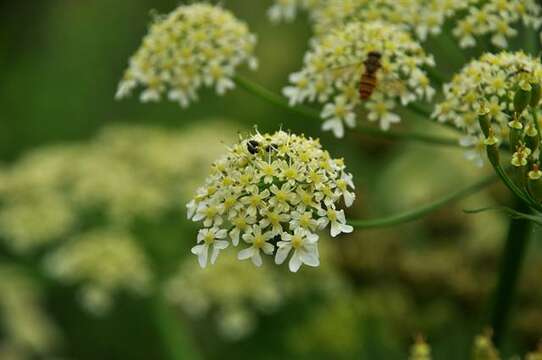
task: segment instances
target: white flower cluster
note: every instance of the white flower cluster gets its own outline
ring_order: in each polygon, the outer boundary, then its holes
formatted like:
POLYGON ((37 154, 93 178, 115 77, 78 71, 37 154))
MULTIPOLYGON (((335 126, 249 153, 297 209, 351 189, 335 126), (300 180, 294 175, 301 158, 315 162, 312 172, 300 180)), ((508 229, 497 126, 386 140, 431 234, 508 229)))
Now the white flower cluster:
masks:
POLYGON ((476 45, 476 39, 486 35, 491 35, 491 42, 496 46, 500 48, 504 48, 508 46, 508 38, 516 36, 518 31, 513 27, 520 22, 526 27, 539 28, 542 23, 540 17, 541 9, 539 4, 534 0, 477 0, 468 6, 469 11, 455 25, 453 33, 459 39, 461 47, 471 47, 476 45))
MULTIPOLYGON (((414 33, 422 42, 430 34, 434 35, 440 33, 446 19, 454 15, 459 9, 465 9, 468 5, 468 1, 443 0, 321 0, 303 4, 300 8, 307 9, 314 26, 314 30, 317 35, 325 34, 332 29, 354 21, 360 22, 383 21, 400 26, 405 30, 414 33)), ((285 13, 291 6, 277 4, 271 9, 282 8, 285 13)))
POLYGON ((83 283, 80 293, 81 300, 86 309, 97 314, 102 314, 110 309, 115 292, 125 290, 132 293, 144 295, 149 291, 152 276, 144 254, 130 234, 123 231, 108 229, 99 229, 79 236, 71 240, 56 250, 46 258, 46 268, 49 273, 56 278, 67 283, 83 283))
POLYGON ((300 10, 306 10, 310 11, 321 6, 325 3, 325 0, 275 0, 275 3, 270 7, 268 11, 268 15, 271 21, 275 22, 284 21, 290 21, 294 20, 300 10))
POLYGON ((190 102, 197 99, 197 92, 202 86, 213 87, 220 96, 234 87, 233 78, 236 68, 246 62, 252 69, 258 65, 253 55, 257 37, 250 33, 246 24, 236 19, 232 13, 220 7, 207 4, 192 4, 180 6, 170 14, 158 18, 150 27, 149 33, 144 37, 142 45, 132 58, 123 78, 119 85, 116 98, 126 97, 138 86, 145 88, 140 97, 142 102, 159 101, 165 92, 171 101, 175 101, 185 108, 190 102))
POLYGON ((23 359, 40 358, 51 353, 57 344, 59 337, 58 330, 48 317, 41 304, 42 300, 38 284, 22 269, 14 265, 3 263, 0 267, 0 331, 3 335, 0 339, 0 359, 18 358, 23 359))
POLYGON ((282 264, 288 255, 293 252, 288 266, 294 273, 302 265, 319 266, 318 237, 314 232, 331 224, 331 235, 335 237, 342 232, 350 232, 354 229, 346 223, 344 211, 337 209, 337 204, 342 197, 346 206, 351 206, 354 200, 352 175, 346 173, 343 159, 332 159, 327 151, 323 150, 318 140, 279 131, 272 135, 259 133, 244 139, 229 149, 227 154, 213 165, 212 174, 207 178, 205 186, 199 188, 194 199, 187 204, 188 218, 204 224, 197 237, 198 244, 191 249, 197 255, 201 266, 205 267, 208 261, 208 254, 211 250, 210 262, 214 263, 220 251, 229 246, 228 237, 236 247, 242 239, 247 246, 238 253, 239 259, 251 259, 256 266, 262 265, 262 254, 274 255, 276 264, 282 264))
POLYGON ((325 104, 321 115, 325 120, 322 127, 325 130, 332 130, 337 137, 342 137, 344 133, 343 123, 350 127, 356 127, 356 110, 361 107, 368 111, 367 120, 379 122, 382 129, 387 130, 391 124, 401 121, 399 115, 392 111, 399 100, 403 106, 422 99, 431 99, 435 91, 430 85, 430 81, 422 67, 434 65, 433 58, 425 53, 422 47, 407 33, 394 26, 378 22, 360 23, 354 22, 315 41, 310 51, 306 54, 302 70, 290 76, 291 86, 285 88, 284 93, 290 100, 291 106, 306 101, 317 102, 325 104), (381 53, 381 68, 376 72, 377 84, 369 100, 361 100, 359 91, 360 79, 365 70, 364 62, 371 51, 381 53))
POLYGON ((538 85, 542 84, 542 65, 539 60, 521 52, 502 52, 498 54, 485 53, 480 59, 472 61, 453 77, 452 81, 444 87, 445 99, 436 106, 433 116, 442 122, 450 122, 467 133, 466 137, 462 140, 462 144, 469 147, 474 147, 474 151, 469 152, 468 156, 480 164, 486 145, 498 143, 508 143, 510 129, 519 129, 526 135, 532 137, 538 134, 538 119, 534 119, 531 113, 526 110, 514 117, 514 100, 518 89, 529 92, 534 84, 538 85), (480 127, 478 119, 481 114, 488 116, 491 122, 491 139, 486 139, 480 127))
POLYGON ((120 226, 130 225, 135 218, 158 217, 167 210, 179 207, 179 198, 186 199, 191 196, 200 178, 205 176, 205 165, 210 164, 223 150, 223 145, 216 141, 216 132, 220 132, 226 140, 234 138, 234 131, 222 122, 215 121, 194 126, 181 132, 145 126, 110 126, 104 129, 100 135, 87 143, 55 146, 38 149, 24 156, 12 166, 0 170, 0 236, 16 253, 25 253, 70 235, 75 231, 85 214, 98 211, 104 215, 108 222, 120 226))
POLYGON ((486 35, 491 35, 491 40, 494 45, 503 48, 508 45, 507 39, 518 34, 514 27, 519 23, 537 29, 541 24, 540 15, 541 9, 535 0, 316 0, 310 1, 296 0, 276 0, 275 4, 269 9, 269 15, 272 20, 291 19, 295 17, 298 10, 307 10, 314 25, 315 34, 320 35, 328 33, 330 29, 341 26, 353 21, 367 22, 377 20, 401 26, 405 30, 410 31, 423 41, 430 35, 440 34, 447 20, 454 19, 453 34, 458 38, 462 47, 470 47, 476 45, 476 39, 486 35))
POLYGON ((319 299, 330 299, 344 293, 348 287, 344 281, 343 275, 337 268, 337 260, 332 241, 322 241, 318 250, 323 264, 315 271, 306 271, 291 277, 284 267, 265 267, 252 272, 253 264, 238 260, 235 249, 230 247, 221 253, 220 260, 214 266, 203 269, 191 259, 183 260, 177 271, 165 284, 164 290, 166 300, 177 307, 190 318, 207 324, 211 321, 216 324, 219 336, 229 341, 237 341, 253 333, 261 322, 260 317, 280 311, 280 307, 286 305, 293 299, 297 301, 305 297, 313 299, 316 294, 319 299))

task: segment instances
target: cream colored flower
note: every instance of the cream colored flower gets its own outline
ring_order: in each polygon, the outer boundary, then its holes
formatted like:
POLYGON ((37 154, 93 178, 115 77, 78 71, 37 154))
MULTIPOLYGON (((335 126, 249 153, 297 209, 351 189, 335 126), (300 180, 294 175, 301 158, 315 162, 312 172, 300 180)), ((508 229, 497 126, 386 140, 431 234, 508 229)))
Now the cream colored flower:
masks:
MULTIPOLYGON (((510 130, 519 131, 519 139, 526 143, 525 136, 532 136, 534 130, 532 113, 526 108, 517 113, 514 102, 520 90, 524 92, 524 96, 530 97, 532 86, 542 84, 542 65, 538 59, 521 52, 502 52, 497 54, 486 53, 479 59, 471 61, 460 72, 455 75, 450 83, 444 86, 444 100, 437 105, 433 116, 443 122, 450 122, 462 130, 473 139, 485 138, 479 124, 479 114, 488 117, 491 130, 491 137, 484 140, 485 145, 502 144, 508 145, 510 130)), ((523 167, 525 151, 516 154, 514 165, 523 167)), ((461 143, 469 147, 478 147, 479 141, 475 140, 461 143)))
POLYGON ((99 229, 78 236, 56 250, 46 258, 46 269, 53 277, 68 284, 81 283, 80 296, 84 306, 90 311, 99 314, 106 312, 111 308, 114 294, 122 290, 127 290, 135 294, 144 295, 150 290, 152 275, 145 255, 130 234, 123 231, 111 229, 99 229))
POLYGON ((148 33, 144 38, 141 46, 131 58, 123 79, 119 85, 116 97, 121 98, 128 96, 136 88, 140 86, 144 88, 140 98, 142 102, 159 101, 166 93, 169 100, 177 102, 185 108, 191 102, 197 99, 197 94, 202 86, 213 88, 220 96, 234 87, 233 77, 238 66, 248 64, 252 69, 258 65, 253 55, 257 37, 250 33, 247 25, 239 20, 230 12, 220 7, 207 4, 192 4, 180 6, 168 15, 157 17, 151 25, 148 33))
POLYGON ((323 104, 322 116, 324 122, 321 128, 332 131, 338 137, 344 136, 344 124, 349 127, 355 127, 357 114, 365 109, 369 121, 378 121, 382 129, 388 129, 390 125, 399 121, 401 117, 392 111, 396 104, 406 105, 412 102, 431 98, 434 93, 423 70, 424 66, 433 66, 433 59, 425 53, 421 46, 407 33, 395 26, 379 22, 354 22, 329 32, 326 36, 316 39, 312 44, 311 50, 306 54, 303 68, 298 72, 290 76, 291 86, 285 88, 283 92, 290 100, 291 105, 304 102, 317 102, 323 104), (365 72, 364 63, 371 51, 381 53, 381 68, 376 72, 377 84, 368 100, 361 100, 358 90, 361 76, 365 72))
POLYGON ((441 33, 446 21, 452 19, 453 33, 458 39, 461 47, 471 47, 476 45, 478 39, 487 35, 491 35, 491 42, 496 46, 503 48, 507 47, 509 38, 516 36, 518 32, 516 28, 521 25, 538 29, 541 23, 540 16, 541 9, 535 0, 315 0, 311 1, 295 0, 277 0, 268 13, 273 20, 284 19, 289 20, 293 18, 300 9, 308 12, 317 36, 321 36, 328 33, 332 29, 354 21, 367 22, 378 20, 397 25, 413 34, 423 42, 428 36, 441 33))
MULTIPOLYGON (((214 169, 220 169, 209 176, 204 187, 199 189, 195 198, 187 204, 192 220, 202 222, 203 226, 198 237, 198 243, 208 234, 214 244, 219 237, 221 242, 221 249, 225 247, 223 243, 227 232, 233 244, 237 245, 240 237, 251 246, 240 250, 239 259, 251 259, 256 266, 262 265, 261 255, 273 255, 277 242, 285 241, 299 229, 305 229, 304 236, 314 240, 313 231, 327 227, 320 219, 322 210, 328 217, 332 235, 336 236, 341 232, 351 232, 351 227, 346 224, 343 210, 335 210, 341 199, 350 207, 354 199, 352 175, 346 172, 343 159, 334 159, 323 149, 317 140, 280 131, 274 134, 257 134, 242 139, 239 143, 231 147, 226 155, 215 163, 214 169), (223 207, 224 201, 233 196, 237 201, 236 206, 223 207), (194 211, 195 203, 199 203, 198 210, 194 211), (213 210, 208 209, 223 209, 223 211, 213 210)), ((197 245, 196 255, 205 263, 208 248, 204 245, 197 245)), ((315 264, 311 259, 305 260, 309 264, 315 264)))
POLYGON ((243 240, 249 244, 250 244, 250 247, 246 248, 238 253, 238 259, 240 260, 251 259, 253 264, 258 267, 262 265, 262 261, 261 252, 267 255, 273 254, 274 250, 274 245, 268 242, 268 241, 274 237, 274 233, 271 231, 264 232, 263 234, 260 225, 254 225, 250 231, 243 234, 243 240))
POLYGON ((297 272, 302 264, 315 267, 320 264, 317 243, 318 239, 318 235, 309 232, 302 228, 296 228, 293 234, 283 234, 282 240, 278 242, 278 248, 275 260, 277 264, 282 264, 293 248, 293 253, 289 262, 289 269, 293 272, 297 272))
POLYGON ((205 229, 200 229, 197 238, 198 245, 194 246, 191 250, 192 253, 198 256, 199 263, 202 268, 206 267, 208 258, 208 253, 210 248, 212 251, 210 260, 211 264, 214 264, 218 256, 220 251, 223 250, 229 246, 229 244, 225 239, 227 235, 227 231, 223 229, 213 228, 203 228, 205 229), (198 244, 201 242, 203 244, 198 244))

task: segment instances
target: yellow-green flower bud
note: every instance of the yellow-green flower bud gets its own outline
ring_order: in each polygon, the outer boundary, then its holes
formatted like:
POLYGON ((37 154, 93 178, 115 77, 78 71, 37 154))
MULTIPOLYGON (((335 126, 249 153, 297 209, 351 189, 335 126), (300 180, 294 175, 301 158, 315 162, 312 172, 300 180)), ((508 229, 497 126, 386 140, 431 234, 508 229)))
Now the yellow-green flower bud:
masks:
POLYGON ((500 159, 499 161, 498 140, 495 136, 492 128, 490 128, 489 131, 488 136, 484 143, 486 146, 486 152, 489 160, 493 166, 495 166, 499 165, 500 159))
POLYGON ((486 334, 477 336, 475 339, 473 353, 473 360, 499 360, 500 357, 491 339, 491 332, 488 331, 486 334))
POLYGON ((532 122, 529 122, 525 128, 525 140, 527 147, 534 151, 538 148, 540 141, 540 137, 536 128, 533 124, 532 122))
POLYGON ((516 113, 521 114, 529 104, 531 99, 531 92, 523 89, 522 88, 518 88, 515 94, 513 102, 514 106, 514 109, 516 113))
POLYGON ((431 348, 426 342, 423 336, 419 335, 418 335, 414 344, 412 345, 410 353, 409 360, 431 360, 431 348))
POLYGON ((537 180, 541 178, 542 176, 542 172, 539 167, 539 165, 540 164, 537 163, 533 164, 532 169, 533 170, 529 171, 528 176, 530 180, 537 180))
POLYGON ((530 106, 533 107, 537 107, 540 101, 542 94, 542 89, 540 85, 541 84, 535 83, 531 85, 531 89, 530 106))
POLYGON ((523 144, 518 146, 516 152, 513 153, 511 163, 513 165, 516 167, 520 167, 525 166, 528 164, 528 159, 531 153, 531 149, 530 149, 523 144))

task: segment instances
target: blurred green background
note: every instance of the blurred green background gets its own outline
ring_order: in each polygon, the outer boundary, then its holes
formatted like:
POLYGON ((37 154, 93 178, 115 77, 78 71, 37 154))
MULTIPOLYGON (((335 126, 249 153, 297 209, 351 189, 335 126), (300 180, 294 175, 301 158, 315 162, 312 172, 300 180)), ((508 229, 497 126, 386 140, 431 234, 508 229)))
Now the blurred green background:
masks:
MULTIPOLYGON (((260 131, 273 131, 281 127, 319 137, 334 157, 344 157, 356 180, 358 201, 349 214, 350 218, 373 217, 400 211, 424 202, 479 177, 481 172, 465 160, 460 150, 390 143, 352 134, 340 142, 319 131, 320 124, 307 121, 236 90, 220 98, 208 92, 186 110, 173 103, 140 104, 136 97, 119 102, 114 100, 117 83, 146 30, 151 10, 166 14, 180 3, 168 0, 53 0, 45 1, 4 1, 0 6, 0 155, 1 168, 15 168, 29 152, 61 144, 90 144, 111 126, 164 128, 178 136, 179 141, 201 146, 191 176, 178 183, 180 190, 169 195, 173 205, 157 217, 140 216, 129 227, 138 245, 147 255, 155 285, 149 294, 137 295, 119 291, 110 310, 97 316, 80 305, 77 284, 55 281, 44 269, 43 260, 53 245, 22 255, 0 242, 0 264, 16 267, 41 295, 37 304, 55 327, 58 341, 45 351, 27 351, 9 343, 14 332, 8 325, 14 301, 0 301, 0 359, 62 358, 71 359, 246 359, 406 359, 413 336, 423 332, 434 347, 435 359, 467 359, 474 335, 484 328, 500 250, 506 232, 508 219, 497 212, 466 216, 461 210, 510 201, 499 186, 435 213, 420 221, 391 229, 364 231, 326 241, 324 266, 291 274, 266 262, 264 270, 225 263, 206 276, 199 273, 189 249, 195 241, 196 228, 185 220, 184 205, 195 185, 201 182, 219 146, 234 140, 236 132, 249 130, 256 123, 260 131), (180 298, 167 302, 168 296, 157 290, 175 274, 181 262, 180 298), (189 296, 212 303, 202 315, 193 316, 189 301, 179 306, 189 296), (251 299, 250 291, 260 291, 257 284, 268 284, 269 300, 251 299), (225 300, 232 296, 243 311, 239 316, 225 300), (194 127, 206 130, 202 137, 194 127)), ((292 24, 271 25, 265 14, 272 1, 227 0, 220 3, 247 22, 258 38, 259 71, 247 75, 277 92, 285 85, 289 74, 300 67, 311 29, 303 17, 292 24)), ((521 288, 521 295, 506 347, 506 353, 523 353, 533 348, 542 334, 542 308, 540 243, 532 246, 521 288)), ((89 229, 104 221, 95 214, 79 215, 89 229)), ((449 75, 459 64, 439 63, 439 67, 449 75)), ((190 150, 173 155, 185 160, 195 155, 190 150)), ((109 169, 105 166, 91 175, 101 179, 109 169)), ((127 145, 135 150, 144 145, 136 141, 127 145)), ((474 49, 467 54, 474 57, 482 49, 474 49)), ((67 237, 58 237, 56 245, 67 241, 67 237)), ((8 283, 0 292, 12 292, 8 283)), ((70 237, 78 235, 78 230, 71 230, 70 237)), ((105 140, 102 146, 114 146, 105 140)), ((84 161, 75 156, 70 161, 84 161)))

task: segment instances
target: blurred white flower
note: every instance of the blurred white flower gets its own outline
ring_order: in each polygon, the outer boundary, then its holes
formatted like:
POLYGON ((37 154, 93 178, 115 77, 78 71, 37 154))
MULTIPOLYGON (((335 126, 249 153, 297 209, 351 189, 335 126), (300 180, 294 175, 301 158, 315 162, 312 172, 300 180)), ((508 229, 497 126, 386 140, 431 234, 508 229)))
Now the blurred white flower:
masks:
POLYGON ((39 285, 22 269, 14 265, 3 263, 0 267, 0 319, 0 331, 3 335, 0 344, 0 357, 4 356, 4 347, 9 348, 11 354, 18 355, 21 359, 40 358, 52 353, 60 339, 60 335, 55 325, 51 322, 42 306, 42 302, 39 285))
POLYGON ((81 283, 82 289, 80 295, 82 302, 88 310, 98 314, 108 311, 112 305, 112 298, 116 292, 124 290, 137 294, 144 295, 150 290, 152 275, 143 251, 139 247, 131 235, 125 232, 111 229, 101 229, 80 235, 60 247, 46 258, 46 270, 54 277, 61 281, 68 283, 81 283))
POLYGON ((102 214, 107 222, 120 226, 131 225, 136 218, 156 218, 171 209, 179 209, 179 198, 185 199, 192 194, 198 183, 206 174, 205 164, 210 164, 224 150, 224 145, 216 139, 216 132, 220 133, 223 140, 234 139, 234 130, 224 122, 206 122, 178 131, 146 126, 109 125, 95 138, 87 142, 43 147, 32 151, 10 166, 0 169, 0 237, 14 252, 24 254, 73 234, 90 212, 102 214))
POLYGON ((441 33, 446 21, 451 19, 453 23, 453 33, 458 39, 461 47, 471 47, 476 45, 477 39, 487 35, 491 35, 491 42, 496 46, 502 48, 507 47, 509 38, 517 35, 517 25, 521 24, 538 30, 541 24, 540 15, 541 9, 535 0, 311 0, 276 0, 274 5, 269 9, 269 15, 272 20, 292 20, 300 9, 308 12, 317 36, 322 36, 328 33, 330 29, 335 28, 354 21, 366 22, 377 20, 397 25, 413 34, 423 42, 429 36, 441 33))
POLYGON ((203 4, 182 5, 169 14, 158 17, 153 22, 138 51, 131 57, 128 69, 118 87, 116 98, 123 98, 131 94, 134 89, 140 86, 144 88, 140 98, 142 102, 159 101, 165 93, 170 100, 177 102, 184 108, 197 98, 197 93, 202 86, 213 87, 219 96, 234 87, 233 77, 238 66, 245 63, 254 69, 258 64, 253 54, 257 38, 250 33, 246 24, 235 18, 233 14, 219 6, 203 4))
POLYGON ((471 47, 476 45, 476 39, 490 34, 492 44, 500 48, 506 48, 508 45, 508 39, 517 35, 518 31, 514 27, 521 23, 524 26, 538 29, 542 23, 540 17, 541 9, 539 4, 534 0, 477 0, 468 6, 468 12, 459 18, 452 33, 459 39, 461 47, 471 47))
POLYGON ((244 337, 254 330, 257 320, 257 314, 270 312, 276 309, 284 299, 285 292, 272 268, 263 268, 258 271, 251 271, 252 265, 238 260, 234 252, 229 249, 221 256, 221 260, 212 267, 203 270, 191 260, 182 263, 178 271, 166 284, 165 288, 166 298, 170 303, 180 306, 182 310, 190 316, 196 318, 201 318, 212 313, 216 313, 215 320, 221 335, 228 340, 234 341, 244 337))

